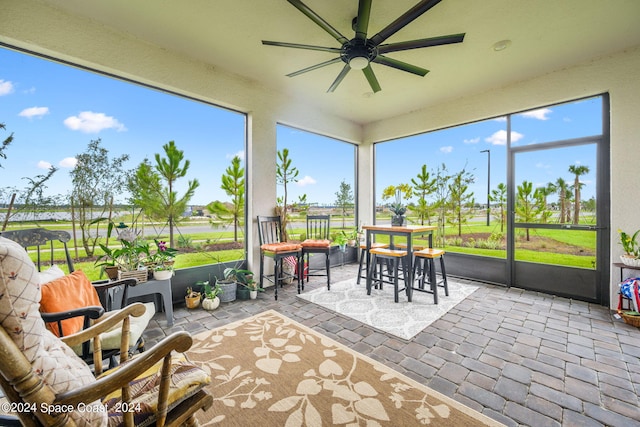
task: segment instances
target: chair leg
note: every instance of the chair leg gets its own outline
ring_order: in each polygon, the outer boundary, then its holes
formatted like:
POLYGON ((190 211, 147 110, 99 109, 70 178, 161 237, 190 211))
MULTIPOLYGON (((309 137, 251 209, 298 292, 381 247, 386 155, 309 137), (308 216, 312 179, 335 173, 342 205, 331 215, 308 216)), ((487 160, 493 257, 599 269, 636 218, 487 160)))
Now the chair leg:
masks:
POLYGON ((295 269, 295 272, 297 276, 297 283, 298 293, 299 295, 304 288, 304 257, 302 254, 296 257, 297 265, 297 269, 295 269))
POLYGON ((444 255, 441 255, 440 259, 441 271, 443 279, 443 285, 445 292, 445 296, 449 296, 448 284, 447 279, 445 268, 444 257, 444 255))
POLYGON ((263 288, 263 284, 264 268, 264 255, 261 254, 260 259, 260 273, 259 282, 260 288, 264 289, 263 288))
POLYGON ((399 281, 398 274, 398 261, 399 260, 395 259, 391 262, 392 268, 392 272, 394 279, 394 302, 397 303, 399 302, 399 292, 398 279, 399 281))
POLYGON ((434 304, 438 305, 438 290, 436 274, 435 269, 435 264, 433 259, 429 257, 428 261, 429 267, 429 274, 431 290, 432 290, 434 297, 434 304))
POLYGON ((278 285, 280 281, 279 279, 281 272, 281 261, 276 257, 274 260, 274 297, 277 302, 278 296, 278 285))
MULTIPOLYGON (((362 275, 362 272, 365 255, 366 249, 360 249, 359 265, 358 272, 357 282, 356 282, 359 286, 362 275)), ((368 270, 367 273, 368 275, 368 270)))
MULTIPOLYGON (((376 261, 376 257, 375 254, 372 254, 370 259, 370 263, 369 268, 367 272, 367 295, 371 295, 371 286, 375 276, 376 261)), ((376 287, 377 289, 377 285, 376 283, 376 287)))
POLYGON ((330 290, 330 261, 329 254, 327 251, 326 256, 326 262, 325 260, 326 265, 327 283, 327 290, 330 290))

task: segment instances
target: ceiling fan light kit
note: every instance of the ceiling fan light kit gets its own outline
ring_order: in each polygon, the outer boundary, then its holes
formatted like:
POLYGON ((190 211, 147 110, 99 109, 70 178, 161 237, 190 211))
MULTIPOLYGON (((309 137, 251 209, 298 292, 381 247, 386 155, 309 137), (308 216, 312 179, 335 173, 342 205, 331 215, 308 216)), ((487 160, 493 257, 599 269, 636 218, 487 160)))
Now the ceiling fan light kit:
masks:
POLYGON ((292 77, 342 61, 344 65, 342 70, 327 91, 332 93, 346 76, 351 69, 362 70, 370 86, 374 93, 380 91, 381 87, 372 68, 371 63, 379 64, 421 76, 427 75, 429 70, 388 57, 383 54, 405 50, 459 43, 464 40, 465 33, 386 44, 381 44, 405 26, 438 4, 441 0, 422 0, 369 39, 367 35, 372 0, 359 0, 358 13, 352 21, 352 26, 356 36, 352 39, 348 39, 300 0, 286 0, 334 38, 341 44, 341 48, 317 46, 293 43, 269 41, 263 40, 262 44, 266 45, 338 53, 339 57, 287 74, 287 76, 292 77))

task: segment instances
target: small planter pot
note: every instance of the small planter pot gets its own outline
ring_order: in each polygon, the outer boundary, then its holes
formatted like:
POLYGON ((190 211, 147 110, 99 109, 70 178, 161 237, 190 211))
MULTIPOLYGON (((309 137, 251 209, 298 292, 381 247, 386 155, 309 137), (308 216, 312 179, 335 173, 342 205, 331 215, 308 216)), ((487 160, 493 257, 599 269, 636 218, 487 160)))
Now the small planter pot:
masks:
POLYGON ((257 290, 251 290, 249 291, 250 299, 255 300, 257 298, 258 292, 257 290))
POLYGON ((403 215, 393 215, 391 219, 391 225, 394 226, 404 226, 405 224, 405 216, 403 215))
POLYGON ((213 299, 209 298, 205 298, 202 302, 202 306, 205 310, 212 311, 216 309, 220 304, 220 300, 217 296, 213 299))
POLYGON ((250 290, 243 286, 239 286, 236 291, 237 297, 240 300, 249 300, 250 298, 250 290))
POLYGON ((153 276, 155 280, 169 280, 173 275, 173 270, 163 270, 159 271, 155 271, 153 272, 153 276))
POLYGON ((118 267, 116 266, 105 266, 104 269, 105 273, 110 280, 117 280, 118 278, 118 267))
POLYGON ((190 309, 194 309, 199 307, 200 305, 200 295, 199 295, 191 297, 187 296, 185 298, 185 303, 187 308, 190 309))
POLYGON ((237 289, 237 284, 235 281, 229 282, 221 280, 217 282, 220 286, 222 290, 222 292, 219 297, 221 302, 230 302, 235 301, 236 297, 237 289))

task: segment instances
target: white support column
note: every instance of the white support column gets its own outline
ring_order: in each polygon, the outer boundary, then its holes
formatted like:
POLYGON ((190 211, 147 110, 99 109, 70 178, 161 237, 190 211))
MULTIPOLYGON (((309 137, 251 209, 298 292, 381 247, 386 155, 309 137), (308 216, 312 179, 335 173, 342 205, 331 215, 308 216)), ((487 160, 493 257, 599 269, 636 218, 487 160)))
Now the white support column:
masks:
POLYGON ((374 224, 375 208, 374 203, 375 199, 374 194, 374 177, 373 144, 369 143, 363 143, 358 146, 358 163, 357 167, 358 185, 358 194, 357 198, 358 210, 358 219, 360 224, 374 224))

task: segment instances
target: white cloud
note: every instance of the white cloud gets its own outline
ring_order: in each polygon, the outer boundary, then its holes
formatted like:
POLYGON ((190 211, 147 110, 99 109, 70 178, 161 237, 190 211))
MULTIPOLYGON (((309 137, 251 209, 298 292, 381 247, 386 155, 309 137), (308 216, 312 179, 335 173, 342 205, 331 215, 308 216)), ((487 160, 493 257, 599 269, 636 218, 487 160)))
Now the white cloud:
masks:
POLYGON ((227 159, 231 160, 237 156, 238 158, 239 156, 241 160, 244 160, 245 153, 244 150, 241 150, 237 152, 232 154, 227 154, 226 157, 227 159))
POLYGON ((64 120, 65 126, 72 130, 78 130, 85 133, 97 133, 105 129, 114 129, 118 131, 127 131, 126 127, 116 119, 110 116, 107 116, 103 113, 96 113, 89 111, 85 111, 76 116, 71 116, 64 120))
POLYGON ((0 79, 0 96, 7 95, 13 92, 14 88, 12 82, 3 80, 0 79))
POLYGON ((536 167, 537 168, 544 169, 548 169, 552 166, 550 164, 546 164, 540 162, 535 165, 536 167))
MULTIPOLYGON (((506 130, 501 130, 496 132, 488 138, 485 138, 485 141, 490 143, 493 145, 506 145, 507 134, 506 130)), ((511 131, 511 141, 516 142, 521 139, 524 135, 514 131, 511 131)))
POLYGON ((63 159, 59 162, 59 166, 63 168, 74 168, 77 163, 77 159, 74 157, 68 157, 63 159))
POLYGON ((549 114, 553 111, 552 110, 548 108, 544 108, 540 109, 534 110, 520 114, 523 117, 527 118, 531 118, 539 120, 547 120, 549 119, 548 114, 549 114))
POLYGON ((317 181, 313 178, 309 176, 305 176, 296 183, 299 187, 304 187, 308 185, 311 185, 316 184, 317 181))
POLYGON ((501 116, 501 117, 494 118, 493 121, 502 122, 506 122, 506 118, 505 116, 501 116))
POLYGON ((462 141, 466 144, 475 144, 479 142, 480 141, 480 137, 476 137, 476 138, 469 139, 465 139, 462 141))
POLYGON ((440 151, 443 153, 451 153, 453 151, 453 147, 451 146, 444 146, 440 148, 440 151))
POLYGON ((31 107, 23 110, 19 113, 19 116, 24 117, 30 118, 37 117, 41 117, 47 114, 49 114, 49 108, 47 107, 31 107))
POLYGON ((52 165, 49 162, 42 160, 38 162, 37 167, 41 169, 50 169, 52 165))

